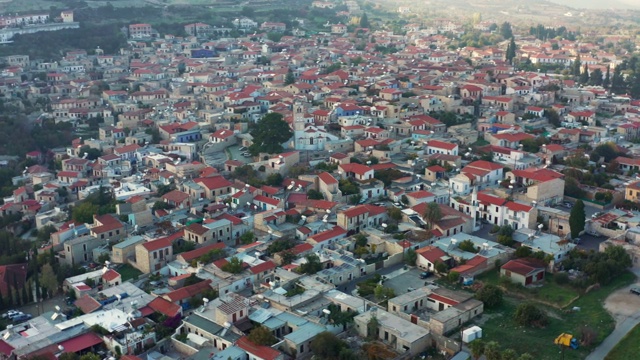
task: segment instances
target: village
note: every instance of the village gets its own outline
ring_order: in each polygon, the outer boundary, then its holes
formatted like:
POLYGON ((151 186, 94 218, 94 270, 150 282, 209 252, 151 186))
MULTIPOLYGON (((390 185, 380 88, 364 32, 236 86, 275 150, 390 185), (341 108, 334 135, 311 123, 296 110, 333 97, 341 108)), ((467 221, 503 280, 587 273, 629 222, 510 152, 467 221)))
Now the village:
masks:
MULTIPOLYGON (((491 351, 516 352, 523 359, 548 359, 562 351, 569 359, 586 359, 615 328, 615 320, 603 306, 606 296, 618 291, 626 302, 640 305, 640 297, 632 294, 640 253, 640 97, 632 82, 639 58, 618 46, 631 40, 621 34, 589 42, 571 36, 542 39, 507 23, 477 22, 473 31, 503 34, 504 40, 492 46, 451 48, 450 37, 462 37, 469 26, 447 19, 403 25, 404 35, 371 26, 357 3, 314 1, 311 7, 327 10, 346 6, 344 23, 328 24, 324 32, 310 32, 278 22, 257 22, 246 16, 233 20, 234 29, 200 22, 183 25, 187 37, 161 33, 148 23, 133 23, 123 30, 129 41, 117 54, 74 49, 55 62, 17 54, 1 58, 0 90, 5 106, 44 98, 45 109, 31 120, 35 127, 67 126, 74 135, 64 147, 31 150, 23 159, 7 158, 0 166, 28 161, 21 174, 12 178, 13 193, 2 200, 0 217, 33 223, 34 232, 47 234, 23 263, 0 265, 0 299, 33 292, 31 263, 41 258, 78 271, 48 292, 60 305, 34 314, 11 309, 2 316, 8 324, 0 333, 0 359, 50 359, 92 354, 123 359, 295 359, 370 358, 476 358, 491 351), (526 310, 534 314, 528 321, 510 316, 526 310), (576 340, 564 344, 558 337, 567 333, 576 340), (244 36, 232 39, 229 32, 241 30, 244 36)), ((60 18, 75 25, 73 11, 64 10, 60 18)))

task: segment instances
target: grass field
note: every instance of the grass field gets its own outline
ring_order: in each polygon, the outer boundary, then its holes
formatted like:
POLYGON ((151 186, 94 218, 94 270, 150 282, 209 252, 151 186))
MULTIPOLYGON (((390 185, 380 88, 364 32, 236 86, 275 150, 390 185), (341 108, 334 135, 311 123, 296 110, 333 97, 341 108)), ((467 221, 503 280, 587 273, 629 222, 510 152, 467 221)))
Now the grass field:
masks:
POLYGON ((635 276, 630 273, 626 273, 615 279, 613 283, 584 295, 570 306, 580 307, 580 311, 560 310, 548 306, 540 305, 549 315, 549 323, 544 329, 522 327, 512 320, 517 306, 522 300, 506 296, 504 305, 499 309, 484 312, 488 320, 480 325, 483 329, 483 340, 488 341, 495 341, 499 343, 502 349, 512 348, 518 353, 528 352, 536 359, 561 359, 560 349, 552 342, 560 333, 569 333, 579 337, 582 328, 588 328, 596 334, 595 342, 589 347, 582 346, 577 350, 565 350, 565 360, 584 359, 591 349, 598 344, 613 331, 615 325, 614 320, 611 316, 603 307, 604 300, 614 290, 635 282, 635 276))
POLYGON ((611 351, 606 357, 605 360, 620 360, 633 359, 638 358, 640 351, 640 342, 637 340, 640 339, 640 325, 638 325, 627 334, 611 351))
POLYGON ((123 282, 127 281, 131 279, 137 279, 142 273, 142 272, 128 264, 125 264, 116 270, 121 274, 122 280, 123 282))
MULTIPOLYGON (((568 305, 575 298, 580 294, 576 289, 566 285, 559 285, 554 282, 552 274, 546 273, 545 278, 544 285, 540 287, 528 288, 514 286, 507 289, 509 293, 514 293, 517 297, 521 297, 551 304, 559 308, 562 308, 568 305)), ((499 280, 500 278, 498 270, 493 270, 478 277, 478 280, 490 284, 499 285, 499 280)))

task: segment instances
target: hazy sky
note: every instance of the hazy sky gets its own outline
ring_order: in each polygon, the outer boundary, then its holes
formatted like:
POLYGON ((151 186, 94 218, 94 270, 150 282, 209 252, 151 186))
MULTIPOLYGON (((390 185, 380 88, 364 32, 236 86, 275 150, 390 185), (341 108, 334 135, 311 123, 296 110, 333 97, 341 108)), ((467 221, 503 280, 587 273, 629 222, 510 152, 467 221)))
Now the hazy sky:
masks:
POLYGON ((629 8, 640 9, 640 0, 573 0, 548 0, 551 2, 560 4, 576 8, 616 8, 620 9, 629 8))

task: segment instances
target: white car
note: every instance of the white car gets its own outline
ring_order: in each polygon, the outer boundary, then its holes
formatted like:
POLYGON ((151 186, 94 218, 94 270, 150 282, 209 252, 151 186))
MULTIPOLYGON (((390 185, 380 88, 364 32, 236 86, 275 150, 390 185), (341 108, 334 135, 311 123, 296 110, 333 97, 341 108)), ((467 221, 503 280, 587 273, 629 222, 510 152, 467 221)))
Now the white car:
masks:
POLYGON ((8 310, 8 311, 3 314, 2 313, 2 318, 10 318, 14 316, 18 315, 22 312, 14 310, 13 310, 8 310))

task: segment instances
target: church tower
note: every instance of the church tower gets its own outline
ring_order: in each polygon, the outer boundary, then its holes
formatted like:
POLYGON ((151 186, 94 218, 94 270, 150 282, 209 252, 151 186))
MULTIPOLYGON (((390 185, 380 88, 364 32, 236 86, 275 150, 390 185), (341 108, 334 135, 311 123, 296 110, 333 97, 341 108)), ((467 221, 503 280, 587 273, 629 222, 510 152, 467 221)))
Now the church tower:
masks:
POLYGON ((295 101, 293 105, 293 125, 294 131, 301 131, 305 130, 306 123, 305 122, 305 116, 306 110, 304 105, 300 102, 299 101, 295 101))

